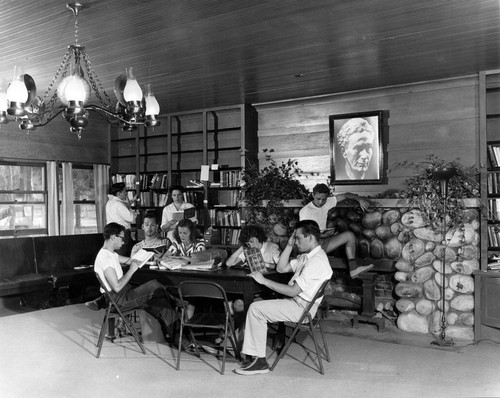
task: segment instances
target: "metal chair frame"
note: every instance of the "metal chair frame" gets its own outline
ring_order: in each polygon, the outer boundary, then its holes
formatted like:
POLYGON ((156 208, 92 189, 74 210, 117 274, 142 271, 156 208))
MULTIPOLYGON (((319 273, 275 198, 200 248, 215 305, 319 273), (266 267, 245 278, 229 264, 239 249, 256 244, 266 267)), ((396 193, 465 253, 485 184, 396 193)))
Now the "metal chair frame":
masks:
POLYGON ((107 327, 110 319, 114 319, 118 318, 122 319, 127 328, 131 333, 134 339, 139 346, 143 354, 146 354, 145 348, 143 344, 142 339, 136 329, 129 320, 129 315, 133 314, 138 308, 122 311, 110 294, 99 275, 96 272, 96 276, 102 288, 103 288, 105 297, 108 304, 106 310, 102 323, 97 345, 98 349, 96 356, 99 359, 102 348, 107 327))
POLYGON ((321 285, 311 302, 307 305, 302 314, 297 322, 284 322, 284 325, 294 329, 282 350, 278 352, 277 356, 270 369, 273 371, 280 359, 282 359, 295 339, 299 331, 308 331, 313 339, 315 349, 315 353, 318 359, 319 370, 322 375, 324 375, 324 369, 322 361, 322 354, 327 362, 330 362, 330 356, 322 325, 322 320, 321 312, 319 308, 314 317, 311 316, 310 312, 316 300, 324 294, 325 289, 329 282, 329 280, 325 280, 321 285), (319 329, 323 344, 323 348, 320 348, 316 334, 314 329, 319 329))
POLYGON ((198 349, 199 345, 194 335, 193 329, 210 329, 219 330, 224 333, 222 362, 220 370, 220 374, 224 374, 228 340, 229 340, 237 358, 239 353, 235 339, 235 330, 234 323, 226 293, 223 287, 212 281, 192 281, 184 281, 179 284, 178 289, 179 298, 182 304, 177 363, 176 369, 180 370, 180 363, 182 347, 182 338, 184 328, 189 328, 190 336, 194 345, 196 356, 200 357, 200 353, 198 349), (216 312, 195 312, 193 316, 188 320, 184 319, 187 312, 187 301, 191 298, 205 298, 222 302, 224 306, 224 313, 216 312))

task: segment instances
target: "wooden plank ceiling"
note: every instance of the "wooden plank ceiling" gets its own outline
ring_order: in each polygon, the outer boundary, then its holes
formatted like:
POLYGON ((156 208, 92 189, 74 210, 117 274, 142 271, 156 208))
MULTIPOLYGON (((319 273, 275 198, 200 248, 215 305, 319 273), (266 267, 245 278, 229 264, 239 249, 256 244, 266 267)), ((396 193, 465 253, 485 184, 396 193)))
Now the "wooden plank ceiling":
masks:
MULTIPOLYGON (((113 88, 115 76, 123 73, 126 66, 133 66, 140 83, 152 82, 163 113, 239 103, 257 103, 320 95, 473 74, 481 70, 500 68, 500 0, 285 0, 281 1, 209 0, 82 0, 87 7, 79 15, 79 42, 86 47, 95 70, 108 94, 114 99, 113 88)), ((36 80, 39 96, 45 91, 57 69, 68 45, 74 43, 74 22, 72 13, 65 8, 67 0, 0 0, 0 77, 9 82, 14 65, 19 65, 36 80)))

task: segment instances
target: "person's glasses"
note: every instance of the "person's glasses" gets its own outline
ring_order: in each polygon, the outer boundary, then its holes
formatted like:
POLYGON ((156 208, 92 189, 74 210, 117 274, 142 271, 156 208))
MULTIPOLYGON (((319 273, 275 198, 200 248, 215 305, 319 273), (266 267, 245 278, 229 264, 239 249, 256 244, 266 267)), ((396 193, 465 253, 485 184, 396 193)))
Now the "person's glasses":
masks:
POLYGON ((123 241, 125 237, 124 235, 123 235, 114 235, 117 237, 122 239, 123 241))

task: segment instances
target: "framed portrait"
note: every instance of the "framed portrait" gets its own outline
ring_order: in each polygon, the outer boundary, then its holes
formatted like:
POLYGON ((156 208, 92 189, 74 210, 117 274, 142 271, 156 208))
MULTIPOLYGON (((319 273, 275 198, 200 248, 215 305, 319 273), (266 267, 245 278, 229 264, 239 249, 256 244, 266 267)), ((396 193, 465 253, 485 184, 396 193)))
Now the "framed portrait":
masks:
POLYGON ((331 172, 331 179, 334 184, 350 185, 355 184, 382 184, 385 180, 383 126, 383 110, 375 111, 334 115, 329 116, 331 172))

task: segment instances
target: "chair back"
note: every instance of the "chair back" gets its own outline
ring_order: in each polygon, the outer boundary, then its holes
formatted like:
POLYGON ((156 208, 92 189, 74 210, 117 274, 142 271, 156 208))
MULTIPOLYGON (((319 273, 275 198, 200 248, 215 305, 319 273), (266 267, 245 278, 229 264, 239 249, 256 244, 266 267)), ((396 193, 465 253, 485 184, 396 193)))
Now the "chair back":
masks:
POLYGON ((303 323, 306 317, 307 317, 309 322, 312 321, 312 316, 311 318, 310 312, 312 308, 315 303, 320 297, 324 295, 324 292, 330 280, 328 279, 323 282, 315 294, 313 298, 310 303, 306 306, 300 318, 297 322, 299 324, 303 323))
POLYGON ((188 281, 190 280, 181 282, 178 286, 178 291, 180 299, 182 300, 186 298, 200 297, 213 299, 217 299, 227 301, 226 293, 222 286, 214 282, 204 281, 188 281))
POLYGON ((107 303, 114 309, 116 309, 115 312, 118 308, 118 306, 114 299, 112 297, 109 290, 107 288, 102 279, 98 273, 95 273, 96 276, 102 289, 103 289, 105 298, 107 303))

